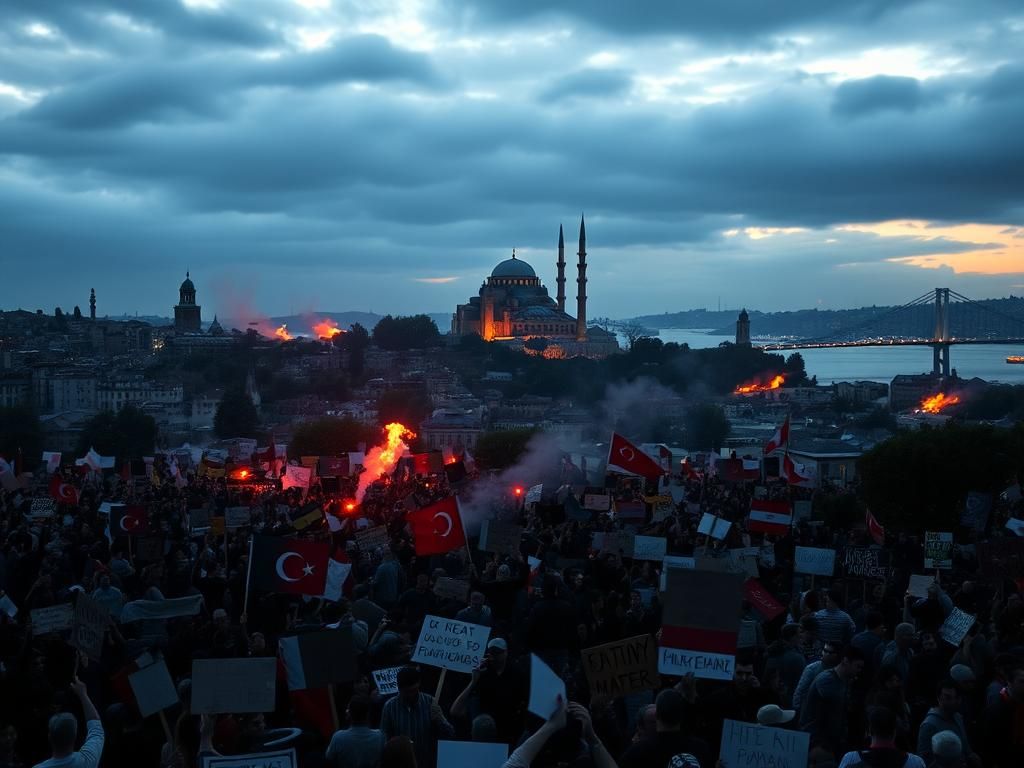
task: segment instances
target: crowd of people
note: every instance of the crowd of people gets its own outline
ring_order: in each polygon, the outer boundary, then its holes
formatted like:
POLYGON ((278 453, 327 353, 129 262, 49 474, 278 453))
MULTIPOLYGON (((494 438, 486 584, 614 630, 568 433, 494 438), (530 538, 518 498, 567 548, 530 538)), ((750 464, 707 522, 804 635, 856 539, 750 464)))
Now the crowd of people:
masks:
MULTIPOLYGON (((885 542, 888 564, 882 579, 810 578, 792 572, 796 545, 841 548, 871 543, 866 533, 799 522, 787 536, 760 536, 745 529, 754 488, 696 476, 671 478, 677 489, 670 514, 625 522, 597 512, 567 515, 566 497, 582 488, 547 489, 539 503, 510 497, 499 515, 523 527, 520 550, 499 555, 476 550, 472 527, 467 545, 430 557, 420 557, 404 513, 481 481, 470 475, 452 489, 444 474, 396 479, 375 486, 359 508, 344 510, 348 487, 281 490, 277 482, 240 483, 183 473, 179 481, 158 483, 63 470, 63 482, 76 488, 76 503, 55 503, 52 515, 33 513, 33 497, 48 498, 49 482, 0 493, 0 635, 0 768, 31 766, 201 766, 204 756, 252 754, 285 745, 295 748, 300 767, 435 768, 439 740, 507 744, 507 767, 746 768, 723 761, 718 749, 728 720, 809 733, 809 768, 1024 767, 1024 583, 1011 558, 994 566, 978 556, 980 544, 965 541, 924 598, 907 594, 909 576, 922 571, 922 536, 903 532, 885 542), (625 529, 666 538, 669 555, 713 557, 731 548, 757 546, 772 553, 759 562, 759 583, 788 608, 770 619, 744 601, 732 681, 660 676, 650 689, 614 697, 590 691, 580 651, 640 634, 659 639, 665 595, 659 593, 662 565, 594 546, 593 533, 625 529), (274 710, 262 713, 195 715, 190 710, 192 660, 277 656, 280 637, 350 626, 358 665, 354 679, 323 689, 290 691, 280 668, 274 710), (249 588, 250 537, 254 534, 328 541, 351 569, 340 599, 264 593, 249 588), (451 618, 491 628, 483 659, 469 675, 410 662, 427 615, 451 618), (110 615, 99 657, 90 659, 69 642, 69 631, 34 632, 31 612, 79 599, 87 594, 110 615), (143 653, 166 661, 179 701, 158 715, 142 718, 125 677, 143 653), (531 654, 541 659, 565 682, 565 696, 547 720, 528 712, 531 654), (105 507, 113 501, 142 506, 148 518, 146 540, 111 530, 105 507), (159 601, 201 595, 199 613, 163 620, 125 609, 136 600, 159 601), (237 505, 251 508, 250 525, 231 529, 193 525, 198 509, 215 519, 237 505), (941 637, 941 627, 955 607, 978 619, 956 647, 941 637), (733 521, 727 537, 715 542, 696 532, 705 511, 733 521), (355 533, 369 525, 386 525, 388 544, 361 549, 355 533), (380 692, 372 671, 397 667, 397 694, 380 692), (441 578, 468 581, 466 598, 434 593, 441 578), (338 514, 332 525, 308 513, 338 514)), ((1020 501, 1000 501, 997 515, 1022 514, 1020 501)), ((767 492, 780 499, 793 492, 783 484, 767 492)))

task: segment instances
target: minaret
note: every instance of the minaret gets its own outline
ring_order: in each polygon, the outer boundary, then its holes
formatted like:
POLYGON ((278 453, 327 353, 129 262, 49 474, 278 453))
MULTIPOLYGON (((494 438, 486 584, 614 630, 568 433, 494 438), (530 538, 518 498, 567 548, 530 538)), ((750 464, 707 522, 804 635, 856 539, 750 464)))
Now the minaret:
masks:
POLYGON ((91 288, 90 293, 90 319, 95 320, 96 318, 96 301, 95 290, 91 288))
POLYGON ((581 222, 579 234, 578 269, 577 320, 576 339, 579 343, 587 341, 586 302, 586 239, 584 218, 581 214, 581 222))
POLYGON ((565 272, 564 249, 564 238, 562 225, 560 223, 558 246, 557 277, 557 305, 560 312, 565 312, 565 272))
POLYGON ((744 346, 751 347, 750 334, 750 324, 748 312, 744 308, 739 315, 736 324, 736 346, 744 346))

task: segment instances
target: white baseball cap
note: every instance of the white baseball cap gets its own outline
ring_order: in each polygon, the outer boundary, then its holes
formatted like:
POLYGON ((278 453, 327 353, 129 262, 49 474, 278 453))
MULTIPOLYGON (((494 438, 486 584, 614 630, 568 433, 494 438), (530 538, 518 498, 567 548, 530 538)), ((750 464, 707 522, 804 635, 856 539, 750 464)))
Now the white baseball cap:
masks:
POLYGON ((795 710, 785 710, 775 704, 770 704, 762 707, 758 710, 757 717, 758 723, 765 726, 771 726, 790 722, 795 716, 795 710))

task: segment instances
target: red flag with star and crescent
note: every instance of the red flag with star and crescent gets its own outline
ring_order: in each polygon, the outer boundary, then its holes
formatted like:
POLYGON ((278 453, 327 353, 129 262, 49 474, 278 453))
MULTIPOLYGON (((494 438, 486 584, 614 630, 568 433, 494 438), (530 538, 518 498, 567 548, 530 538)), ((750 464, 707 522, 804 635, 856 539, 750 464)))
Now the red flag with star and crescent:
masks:
POLYGON ((50 494, 53 499, 60 503, 75 505, 79 500, 79 493, 76 487, 70 483, 65 482, 59 474, 54 474, 50 482, 49 489, 50 494))
POLYGON ((436 503, 409 513, 405 517, 412 527, 416 556, 426 556, 446 553, 466 545, 466 538, 456 497, 451 496, 436 503))
POLYGON ((146 535, 149 531, 149 522, 146 507, 139 505, 117 505, 111 507, 110 520, 110 530, 113 536, 137 536, 146 535))
POLYGON ((666 472, 658 462, 620 435, 613 433, 609 451, 607 466, 607 471, 636 475, 653 480, 662 476, 666 472))
POLYGON ((323 596, 327 585, 331 546, 326 543, 269 536, 253 536, 250 567, 251 586, 261 591, 316 596, 323 596))

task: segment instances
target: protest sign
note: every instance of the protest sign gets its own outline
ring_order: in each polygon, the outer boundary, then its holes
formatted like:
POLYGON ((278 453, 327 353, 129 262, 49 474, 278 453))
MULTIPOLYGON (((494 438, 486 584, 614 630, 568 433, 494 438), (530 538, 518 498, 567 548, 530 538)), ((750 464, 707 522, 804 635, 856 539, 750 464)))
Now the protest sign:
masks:
POLYGON ((976 621, 976 616, 967 613, 958 608, 954 607, 953 610, 941 626, 939 632, 943 640, 954 646, 958 646, 976 621))
POLYGON ((438 740, 437 745, 437 768, 466 768, 470 766, 474 768, 501 768, 508 759, 508 744, 500 743, 438 740))
POLYGON ((459 672, 470 672, 480 664, 490 632, 490 627, 435 616, 426 615, 411 661, 459 672))
POLYGON ((667 550, 667 541, 665 537, 638 536, 634 536, 633 549, 633 558, 637 560, 663 561, 667 550))
POLYGON ((725 719, 723 725, 719 758, 722 763, 730 768, 739 768, 743 766, 774 766, 778 768, 802 768, 808 764, 808 757, 810 734, 802 731, 762 726, 757 724, 725 719))
POLYGON ((612 697, 657 688, 661 682, 658 673, 658 650, 652 635, 642 635, 582 650, 580 655, 592 694, 606 694, 612 697))
POLYGON ((757 578, 760 575, 758 567, 758 557, 761 550, 757 547, 745 547, 727 550, 729 557, 736 570, 741 571, 749 577, 757 578))
POLYGON ((585 494, 583 498, 583 509, 602 512, 610 510, 611 496, 604 494, 585 494))
POLYGON ((543 484, 538 484, 529 488, 525 496, 524 500, 526 504, 534 503, 534 504, 538 503, 542 500, 543 488, 543 484))
POLYGON ((251 509, 247 506, 234 506, 225 508, 224 521, 226 529, 233 529, 246 526, 251 523, 251 509))
POLYGON ((967 496, 960 521, 961 525, 977 532, 983 532, 986 528, 992 505, 992 494, 976 491, 970 491, 967 496))
POLYGON ((32 519, 46 519, 53 516, 55 508, 55 501, 51 498, 34 498, 31 502, 29 517, 32 519))
POLYGON ((928 590, 935 582, 934 575, 922 575, 912 574, 910 578, 908 589, 908 594, 915 597, 924 598, 928 597, 928 590))
POLYGON ((107 610, 83 593, 79 593, 75 601, 74 618, 71 636, 69 642, 71 646, 86 654, 92 660, 99 661, 102 653, 105 632, 110 620, 107 610))
POLYGON ((144 718, 177 704, 179 700, 175 686, 172 680, 165 662, 161 659, 129 675, 128 680, 136 700, 139 712, 144 718))
POLYGON ((796 546, 795 551, 795 561, 794 572, 822 576, 832 576, 834 572, 835 558, 835 551, 831 549, 796 546))
POLYGON ((720 540, 725 538, 732 524, 731 522, 710 514, 704 513, 698 526, 698 533, 720 540))
POLYGON ((665 604, 659 652, 658 668, 660 673, 681 676, 691 672, 698 678, 732 680, 741 604, 743 597, 743 577, 737 574, 703 570, 674 569, 667 570, 668 588, 665 592, 665 604))
POLYGON ((382 695, 389 695, 396 694, 398 690, 397 675, 401 667, 392 667, 372 671, 374 681, 378 691, 382 695))
POLYGON ((158 561, 164 556, 164 542, 162 538, 154 536, 137 537, 135 548, 135 558, 142 562, 150 563, 158 561))
POLYGON ((249 713, 274 711, 275 707, 275 686, 277 659, 273 657, 257 658, 238 658, 194 659, 192 666, 192 688, 191 711, 194 714, 249 713))
POLYGON ((767 621, 771 621, 786 610, 785 606, 776 600, 772 594, 755 579, 751 578, 744 583, 744 595, 753 608, 764 617, 767 621))
POLYGON ((952 569, 953 532, 926 532, 924 543, 924 562, 923 566, 925 570, 952 569))
POLYGON ((285 750, 263 751, 253 754, 226 756, 219 756, 207 755, 203 756, 200 768, 297 768, 298 764, 294 748, 284 749, 285 750))
POLYGON ((848 546, 844 548, 842 566, 847 576, 871 579, 884 580, 888 577, 889 571, 888 564, 889 560, 888 553, 879 547, 857 546, 848 546))
POLYGON ((558 696, 568 705, 564 681, 542 660, 536 654, 531 654, 530 663, 530 684, 527 710, 547 721, 556 710, 558 696))
POLYGON ((491 519, 485 519, 481 526, 478 549, 482 551, 504 554, 514 554, 519 552, 521 542, 522 530, 520 526, 491 519))
POLYGON ((198 508, 189 510, 188 514, 190 527, 193 533, 198 533, 203 532, 209 528, 211 524, 211 516, 209 508, 198 508))
MULTIPOLYGON (((672 516, 675 512, 675 502, 672 501, 671 497, 667 497, 668 500, 659 500, 654 506, 652 514, 652 522, 660 522, 672 516)), ((666 497, 659 497, 663 499, 666 497)))
POLYGON ((470 587, 470 583, 466 580, 447 577, 439 577, 435 582, 433 589, 433 593, 437 596, 444 599, 449 599, 464 603, 468 602, 470 587))
POLYGON ((40 635, 55 632, 59 632, 71 629, 74 622, 74 609, 71 603, 66 603, 49 607, 31 610, 30 617, 33 635, 40 635))
POLYGON ((355 539, 358 544, 361 551, 366 552, 374 551, 378 549, 387 550, 390 548, 390 538, 386 526, 382 525, 378 525, 359 530, 355 532, 355 539))

